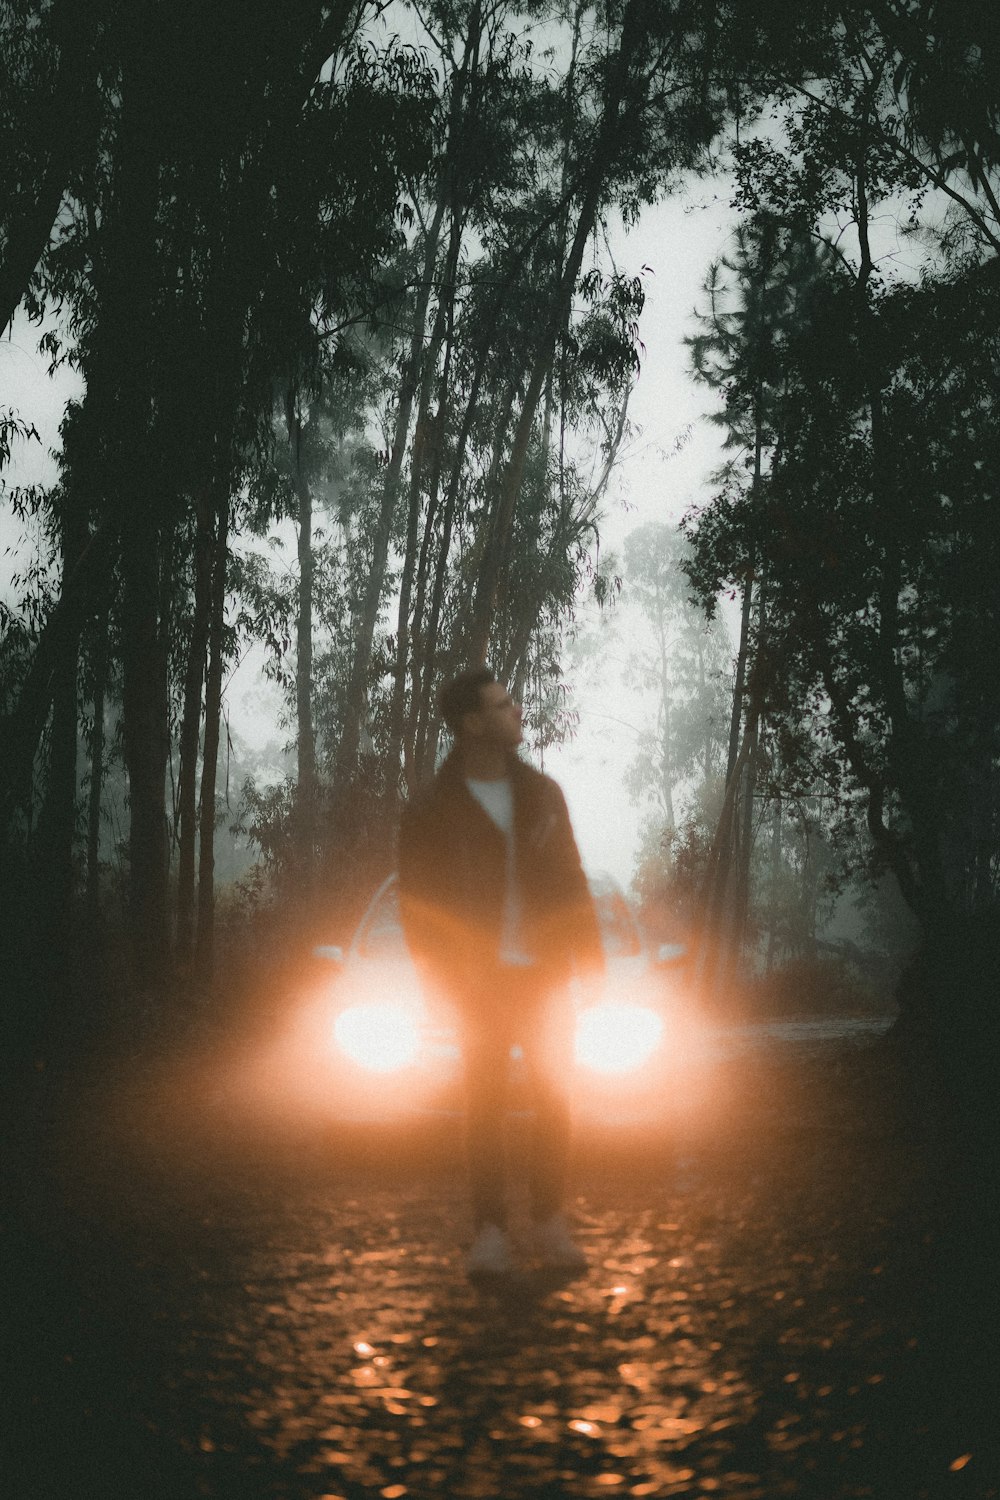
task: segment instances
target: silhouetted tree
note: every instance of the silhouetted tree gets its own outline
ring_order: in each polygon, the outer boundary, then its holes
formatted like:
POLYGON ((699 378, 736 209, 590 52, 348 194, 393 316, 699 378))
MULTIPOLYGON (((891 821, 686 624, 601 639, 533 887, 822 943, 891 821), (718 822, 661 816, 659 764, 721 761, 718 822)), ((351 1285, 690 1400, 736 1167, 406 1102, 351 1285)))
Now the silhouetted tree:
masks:
MULTIPOLYGON (((979 560, 996 557, 995 511, 983 481, 984 455, 994 443, 997 342, 987 333, 997 285, 994 236, 978 222, 992 210, 962 201, 963 222, 974 238, 948 239, 920 281, 890 280, 878 263, 872 216, 885 199, 922 192, 926 176, 891 147, 889 55, 840 55, 836 113, 807 101, 794 123, 794 151, 779 168, 770 156, 744 166, 744 197, 766 212, 811 227, 821 238, 836 209, 853 223, 853 252, 843 233, 803 320, 784 347, 780 447, 773 456, 763 510, 754 520, 754 540, 766 560, 768 696, 774 711, 794 726, 809 718, 814 736, 785 735, 783 751, 790 765, 798 754, 833 788, 853 787, 880 861, 892 869, 926 936, 923 977, 901 990, 901 1004, 926 1033, 956 1086, 981 1100, 985 1079, 976 1062, 999 1020, 988 981, 997 939, 997 892, 983 862, 981 837, 994 841, 996 697, 968 649, 973 634, 988 652, 997 627, 996 591, 979 570, 979 560)), ((732 560, 745 547, 749 517, 719 499, 696 525, 696 549, 719 581, 733 578, 732 560)))

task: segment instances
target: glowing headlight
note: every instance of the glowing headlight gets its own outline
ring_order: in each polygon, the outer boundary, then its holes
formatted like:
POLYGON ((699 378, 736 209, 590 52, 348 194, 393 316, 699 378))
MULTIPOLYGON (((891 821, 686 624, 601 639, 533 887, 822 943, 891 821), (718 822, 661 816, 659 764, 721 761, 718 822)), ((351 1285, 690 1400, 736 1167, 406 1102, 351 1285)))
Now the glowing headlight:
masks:
POLYGON ((420 1031, 417 1017, 412 1008, 403 1005, 383 1002, 353 1004, 339 1014, 334 1025, 334 1034, 338 1046, 351 1060, 361 1067, 376 1073, 389 1073, 403 1069, 415 1061, 420 1048, 420 1031))
POLYGON ((575 1046, 576 1061, 594 1071, 607 1074, 624 1074, 640 1067, 649 1060, 659 1044, 663 1031, 663 1019, 653 1010, 640 1004, 607 1002, 586 1010, 578 1017, 575 1046))

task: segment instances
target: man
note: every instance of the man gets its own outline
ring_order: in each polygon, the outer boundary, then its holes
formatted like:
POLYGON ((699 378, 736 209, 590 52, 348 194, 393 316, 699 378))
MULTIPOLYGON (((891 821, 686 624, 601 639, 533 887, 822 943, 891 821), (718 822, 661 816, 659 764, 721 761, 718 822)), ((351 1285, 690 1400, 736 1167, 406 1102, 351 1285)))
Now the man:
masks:
POLYGON ((556 783, 517 756, 522 737, 521 708, 487 668, 462 673, 443 688, 439 699, 442 717, 454 736, 454 748, 431 783, 406 806, 400 826, 399 871, 402 918, 407 941, 418 968, 453 1001, 459 1014, 466 1070, 468 1147, 475 1239, 467 1261, 470 1276, 505 1275, 514 1268, 506 1222, 503 1133, 510 1052, 516 1042, 523 1052, 535 1118, 527 1167, 535 1251, 545 1264, 569 1271, 581 1271, 587 1262, 570 1235, 561 1207, 571 1131, 565 1081, 570 1061, 571 1019, 566 987, 572 975, 600 972, 604 962, 596 916, 562 794, 556 783))

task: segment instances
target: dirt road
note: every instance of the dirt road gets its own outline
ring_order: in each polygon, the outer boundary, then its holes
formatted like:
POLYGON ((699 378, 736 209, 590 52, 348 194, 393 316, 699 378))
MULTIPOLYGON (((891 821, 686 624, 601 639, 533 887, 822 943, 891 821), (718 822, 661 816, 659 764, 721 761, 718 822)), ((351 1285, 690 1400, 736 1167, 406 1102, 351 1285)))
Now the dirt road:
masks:
POLYGON ((4 1494, 133 1500, 324 1500, 629 1496, 912 1500, 999 1495, 990 1338, 949 1212, 948 1159, 903 1096, 884 1045, 852 1043, 747 1049, 716 1064, 717 1108, 650 1134, 581 1139, 574 1174, 573 1216, 592 1268, 580 1281, 558 1284, 531 1270, 503 1289, 475 1290, 462 1275, 467 1226, 456 1122, 436 1122, 420 1132, 316 1130, 275 1140, 185 1102, 182 1080, 105 1078, 40 1109, 42 1130, 21 1111, 8 1174, 12 1209, 5 1241, 12 1328, 4 1494))

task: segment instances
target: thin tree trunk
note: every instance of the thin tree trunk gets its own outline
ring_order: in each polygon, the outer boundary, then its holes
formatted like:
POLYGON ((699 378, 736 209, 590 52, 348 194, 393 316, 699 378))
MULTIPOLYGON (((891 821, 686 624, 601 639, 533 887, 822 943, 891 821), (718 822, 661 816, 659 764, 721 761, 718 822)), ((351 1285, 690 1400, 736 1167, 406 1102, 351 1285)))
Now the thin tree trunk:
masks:
POLYGON ((131 915, 137 978, 142 994, 158 994, 166 971, 167 826, 165 798, 165 780, 169 748, 166 650, 160 623, 159 539, 152 525, 131 527, 124 555, 126 576, 122 605, 124 747, 129 786, 131 915))
MULTIPOLYGON (((452 532, 459 499, 465 455, 479 405, 479 394, 485 374, 488 351, 477 362, 461 429, 456 446, 442 520, 442 537, 435 570, 429 618, 424 634, 426 643, 418 719, 415 736, 414 775, 418 780, 429 773, 435 757, 438 731, 433 702, 433 685, 439 654, 439 637, 452 532)), ((505 434, 510 418, 514 396, 513 390, 508 388, 497 422, 498 433, 505 434)), ((487 494, 491 490, 501 458, 502 443, 498 440, 494 447, 494 464, 486 480, 487 494)), ((461 626, 456 634, 459 641, 465 637, 461 626)))
POLYGON ((726 781, 727 788, 733 773, 739 749, 749 649, 750 621, 752 612, 754 571, 752 563, 748 570, 743 592, 739 640, 733 690, 727 754, 726 781))
MULTIPOLYGON (((756 693, 748 707, 747 733, 750 743, 741 789, 741 814, 736 830, 736 876, 731 907, 729 955, 729 969, 733 979, 737 978, 741 967, 750 907, 752 854, 755 836, 754 813, 762 717, 762 696, 756 693)), ((762 568, 757 590, 756 654, 761 661, 766 650, 766 577, 762 568)), ((758 420, 755 460, 754 485, 758 490, 761 482, 762 426, 758 420)))
POLYGON ((93 723, 89 749, 90 763, 90 782, 88 794, 86 890, 86 910, 91 933, 96 932, 101 915, 100 896, 100 825, 104 770, 105 718, 109 647, 109 619, 106 611, 99 623, 94 655, 93 723))
POLYGON ((743 775, 740 796, 739 816, 736 824, 735 875, 730 911, 728 948, 726 968, 735 979, 740 972, 749 914, 751 860, 754 841, 754 816, 757 764, 759 744, 759 715, 755 714, 747 730, 750 742, 743 775))
POLYGON ((468 655, 472 662, 484 662, 488 653, 491 627, 499 604, 504 581, 505 563, 511 541, 517 504, 520 497, 531 437, 534 430, 537 410, 554 354, 555 338, 547 336, 533 363, 515 430, 512 447, 487 534, 477 586, 468 655))
POLYGON ((99 400, 91 418, 91 448, 111 445, 104 472, 110 505, 121 525, 121 624, 123 684, 123 737, 130 806, 130 918, 136 978, 140 994, 148 999, 161 992, 167 969, 167 820, 165 794, 169 739, 167 652, 161 602, 167 503, 172 497, 165 455, 152 442, 156 347, 154 308, 157 285, 157 206, 162 147, 163 88, 149 43, 136 40, 154 25, 154 7, 146 0, 129 17, 129 40, 122 89, 122 142, 108 237, 108 255, 101 274, 102 312, 91 369, 87 369, 89 407, 92 375, 99 400), (144 455, 145 492, 135 494, 136 450, 144 455))
POLYGON ((358 612, 358 623, 346 696, 346 717, 336 760, 336 780, 339 793, 351 780, 357 761, 361 732, 367 712, 367 682, 400 480, 413 406, 422 368, 427 317, 441 227, 446 207, 445 194, 442 186, 428 233, 408 355, 402 378, 391 449, 383 487, 370 564, 358 612))
POLYGON ((446 497, 442 520, 442 534, 435 567, 429 616, 423 631, 423 641, 419 688, 414 688, 414 711, 412 783, 417 783, 429 773, 436 753, 437 733, 433 697, 434 678, 440 650, 439 635, 452 533, 460 487, 461 458, 457 457, 446 497))
POLYGON ((286 413, 298 522, 297 553, 299 566, 296 623, 296 741, 297 748, 296 855, 299 878, 304 892, 310 892, 313 884, 317 790, 315 737, 313 713, 313 496, 302 466, 302 432, 301 419, 294 398, 290 397, 286 413))
MULTIPOLYGON (((398 635, 397 678, 392 717, 393 731, 390 765, 398 764, 401 742, 405 785, 411 790, 417 777, 416 734, 422 673, 422 658, 428 647, 421 648, 429 562, 440 499, 455 332, 455 287, 462 232, 462 220, 453 217, 446 271, 432 345, 435 366, 439 347, 444 346, 443 366, 437 382, 437 410, 433 418, 427 410, 425 420, 430 437, 430 464, 427 476, 427 512, 416 572, 412 639, 408 636, 407 619, 401 590, 400 626, 398 635), (404 725, 403 702, 406 672, 406 646, 409 639, 412 662, 411 702, 404 725)), ((406 589, 406 612, 409 606, 408 574, 412 567, 412 549, 416 538, 407 536, 407 555, 410 568, 404 572, 403 584, 406 589)), ((420 464, 414 459, 413 477, 418 483, 415 499, 419 499, 419 480, 426 465, 422 454, 420 464)), ((445 557, 450 543, 450 518, 443 541, 445 557)), ((455 461, 458 465, 464 457, 465 445, 463 441, 455 461)))
POLYGON ((660 754, 662 791, 667 829, 673 831, 676 825, 673 797, 674 778, 672 760, 671 729, 671 697, 669 677, 669 659, 665 613, 662 597, 658 590, 657 605, 657 641, 659 660, 661 713, 662 717, 660 754))
POLYGON ((726 793, 709 867, 703 936, 705 950, 704 973, 706 992, 711 993, 720 975, 730 979, 736 974, 749 897, 749 866, 753 837, 752 817, 759 718, 759 710, 755 697, 751 692, 742 738, 727 782, 726 793))
POLYGON ((782 804, 780 796, 775 796, 772 809, 771 848, 770 852, 771 900, 768 929, 768 939, 765 963, 766 972, 770 973, 774 968, 777 949, 777 933, 778 895, 781 872, 782 832, 782 804))
POLYGON ((727 785, 724 800, 709 854, 699 907, 700 913, 700 929, 695 952, 693 977, 704 999, 711 1002, 715 997, 716 978, 722 965, 723 919, 731 872, 733 829, 738 810, 738 786, 750 745, 745 735, 727 785))
POLYGON ((53 707, 49 733, 47 789, 36 833, 39 883, 37 906, 40 922, 38 949, 39 986, 47 1006, 56 1003, 65 991, 74 945, 72 916, 74 891, 73 856, 76 829, 77 787, 79 636, 75 636, 59 659, 54 682, 53 707))
POLYGON ((176 952, 182 966, 189 963, 193 947, 196 876, 197 814, 197 771, 209 619, 212 570, 212 522, 208 490, 204 487, 197 496, 195 503, 195 578, 193 620, 188 646, 180 740, 179 841, 177 897, 176 952))
MULTIPOLYGON (((755 758, 759 719, 760 692, 752 693, 740 744, 750 647, 750 627, 754 602, 758 606, 760 625, 757 653, 758 680, 763 648, 763 603, 759 591, 755 601, 754 585, 757 569, 757 538, 750 534, 728 742, 725 802, 708 871, 704 909, 701 961, 706 993, 710 995, 718 975, 732 977, 744 928, 749 888, 749 842, 752 836, 753 771, 748 768, 755 758), (741 781, 744 795, 743 817, 739 817, 741 781), (732 879, 734 861, 736 868, 735 888, 732 879)), ((764 411, 762 382, 758 378, 754 400, 754 462, 751 486, 751 505, 758 499, 762 483, 764 411)))
POLYGON ((460 68, 455 78, 449 116, 446 158, 441 173, 434 216, 429 227, 407 361, 403 371, 399 401, 368 580, 359 611, 359 623, 347 693, 346 719, 336 762, 337 787, 349 781, 357 761, 361 730, 367 711, 367 680, 401 474, 414 402, 428 363, 425 347, 427 317, 443 220, 450 203, 454 213, 457 185, 451 157, 456 147, 461 150, 467 86, 478 65, 483 23, 482 6, 476 4, 469 18, 469 38, 460 68))
POLYGON ((621 118, 630 67, 646 35, 643 0, 630 0, 624 12, 619 49, 611 66, 597 142, 587 179, 572 241, 553 293, 551 314, 536 344, 500 494, 496 522, 485 550, 477 586, 469 653, 472 660, 486 660, 491 624, 505 586, 505 561, 509 548, 540 398, 550 375, 558 339, 570 316, 572 295, 580 273, 585 250, 596 225, 600 203, 621 130, 621 118))
POLYGON ((216 533, 213 551, 208 670, 207 675, 203 758, 199 810, 198 915, 196 954, 196 968, 200 980, 207 983, 213 972, 215 899, 214 893, 216 793, 222 694, 224 621, 226 597, 230 500, 228 486, 220 483, 216 495, 216 533))
MULTIPOLYGON (((450 321, 447 312, 449 302, 453 299, 458 250, 461 237, 461 221, 453 211, 446 266, 428 346, 417 406, 416 427, 411 450, 408 507, 397 619, 395 667, 390 712, 390 736, 387 762, 392 776, 397 778, 404 738, 405 697, 410 651, 410 611, 416 563, 421 499, 429 449, 439 446, 443 436, 439 422, 430 414, 437 360, 450 321)), ((451 349, 449 344, 443 373, 438 384, 440 395, 438 418, 440 418, 448 382, 451 349)), ((434 496, 428 496, 427 529, 433 526, 434 496)), ((431 467, 440 475, 440 457, 436 460, 431 453, 431 467)))
MULTIPOLYGON (((712 733, 711 721, 706 719, 703 751, 702 772, 705 785, 709 783, 712 771, 712 756, 714 740, 712 733)), ((696 638, 699 700, 705 702, 707 695, 707 679, 706 675, 703 637, 700 633, 696 638)))
MULTIPOLYGON (((428 578, 440 497, 440 460, 432 478, 418 561, 414 601, 411 649, 410 699, 402 731, 402 747, 404 782, 408 792, 413 790, 418 774, 417 737, 421 706, 421 693, 424 669, 428 656, 433 649, 433 643, 428 640, 424 619, 428 578)), ((443 441, 443 412, 438 413, 438 444, 443 441)))

